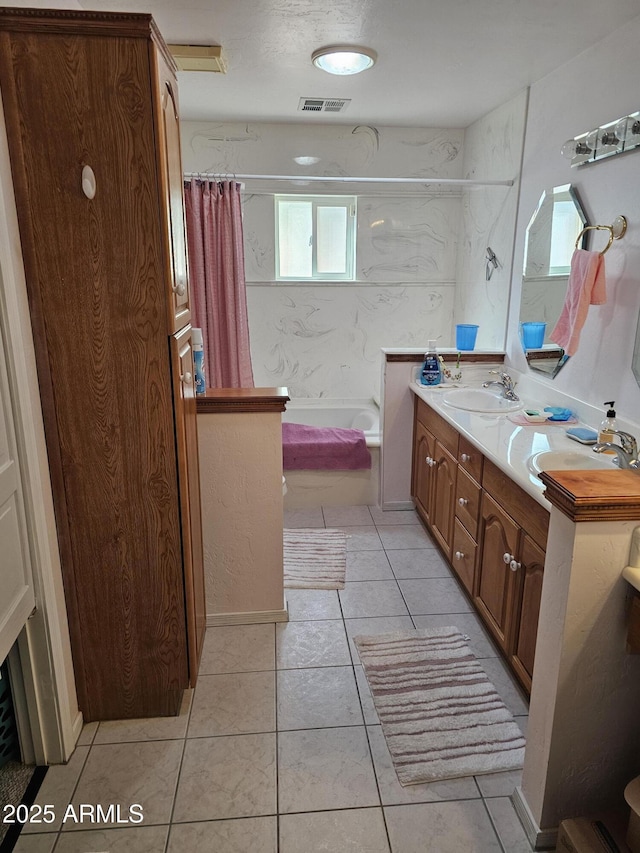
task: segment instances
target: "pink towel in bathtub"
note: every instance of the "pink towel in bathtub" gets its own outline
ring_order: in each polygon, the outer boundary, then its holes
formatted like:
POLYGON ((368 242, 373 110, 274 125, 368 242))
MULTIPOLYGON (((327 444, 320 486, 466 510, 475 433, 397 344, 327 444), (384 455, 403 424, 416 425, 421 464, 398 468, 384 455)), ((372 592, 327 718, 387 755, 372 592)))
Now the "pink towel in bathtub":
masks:
POLYGON ((317 427, 292 423, 282 423, 283 447, 283 469, 288 470, 355 470, 371 468, 371 454, 367 447, 364 432, 356 429, 317 427))
POLYGON ((552 341, 562 347, 570 357, 577 351, 581 330, 586 320, 589 306, 604 304, 606 300, 606 286, 604 257, 602 253, 580 249, 576 249, 572 256, 570 273, 564 305, 559 320, 549 336, 552 341))

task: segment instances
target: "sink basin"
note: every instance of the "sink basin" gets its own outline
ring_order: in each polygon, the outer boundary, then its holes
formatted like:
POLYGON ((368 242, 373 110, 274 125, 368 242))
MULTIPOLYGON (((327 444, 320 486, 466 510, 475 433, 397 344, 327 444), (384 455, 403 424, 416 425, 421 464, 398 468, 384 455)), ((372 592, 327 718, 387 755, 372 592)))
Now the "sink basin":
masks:
POLYGON ((536 474, 546 470, 566 470, 571 469, 576 470, 599 469, 614 468, 612 459, 594 453, 586 454, 569 451, 558 451, 551 450, 540 452, 530 457, 527 464, 532 473, 536 474))
POLYGON ((481 413, 492 413, 501 414, 516 411, 522 408, 524 404, 520 401, 514 401, 510 400, 484 389, 457 389, 444 393, 442 400, 446 404, 459 409, 481 413))

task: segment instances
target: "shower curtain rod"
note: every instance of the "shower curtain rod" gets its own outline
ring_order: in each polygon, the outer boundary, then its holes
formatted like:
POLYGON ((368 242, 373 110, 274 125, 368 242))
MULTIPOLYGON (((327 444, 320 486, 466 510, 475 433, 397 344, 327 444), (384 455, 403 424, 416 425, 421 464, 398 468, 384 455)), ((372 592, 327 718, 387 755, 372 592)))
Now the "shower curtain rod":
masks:
POLYGON ((513 180, 506 180, 502 181, 492 180, 483 181, 472 179, 416 177, 356 177, 334 176, 286 175, 233 174, 226 173, 191 172, 183 174, 185 178, 203 178, 215 180, 225 179, 242 180, 263 180, 286 181, 374 183, 440 184, 458 186, 513 186, 513 180))

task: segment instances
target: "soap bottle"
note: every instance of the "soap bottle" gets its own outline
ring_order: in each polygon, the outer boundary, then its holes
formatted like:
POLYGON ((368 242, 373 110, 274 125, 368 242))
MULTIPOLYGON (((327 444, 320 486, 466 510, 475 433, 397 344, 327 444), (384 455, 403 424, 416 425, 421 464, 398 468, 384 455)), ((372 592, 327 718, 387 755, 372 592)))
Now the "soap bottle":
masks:
MULTIPOLYGON (((598 443, 610 443, 614 441, 613 431, 616 430, 616 413, 613 407, 616 403, 613 401, 603 403, 610 408, 608 408, 605 419, 601 422, 598 433, 598 443)), ((609 450, 605 450, 604 453, 612 454, 616 451, 609 450)))
POLYGON ((194 365, 195 379, 195 393, 199 395, 205 393, 206 389, 203 343, 203 336, 201 328, 192 327, 192 348, 194 365))
POLYGON ((431 339, 428 343, 428 349, 425 356, 420 376, 421 385, 432 386, 439 385, 442 381, 442 370, 440 361, 436 349, 436 341, 431 339))

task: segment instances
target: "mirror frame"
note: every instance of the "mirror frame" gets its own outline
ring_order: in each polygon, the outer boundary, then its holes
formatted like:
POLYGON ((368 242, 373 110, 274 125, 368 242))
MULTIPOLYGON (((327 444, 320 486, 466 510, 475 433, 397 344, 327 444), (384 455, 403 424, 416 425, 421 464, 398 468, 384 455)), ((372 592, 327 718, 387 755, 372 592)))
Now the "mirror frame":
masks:
MULTIPOLYGON (((545 203, 562 192, 566 192, 572 201, 581 224, 581 228, 584 232, 578 248, 586 248, 589 231, 584 231, 589 222, 574 186, 570 184, 564 184, 544 190, 526 228, 524 254, 523 259, 521 303, 519 317, 519 337, 528 365, 533 370, 554 379, 570 358, 563 349, 553 344, 545 344, 541 349, 527 350, 524 345, 521 329, 522 321, 522 300, 526 279, 525 273, 527 266, 530 231, 541 212, 545 203)), ((540 276, 561 285, 564 281, 564 293, 568 279, 568 274, 540 276)), ((580 234, 579 230, 572 240, 571 249, 575 246, 580 234)), ((549 219, 550 237, 553 232, 553 214, 549 219)))

